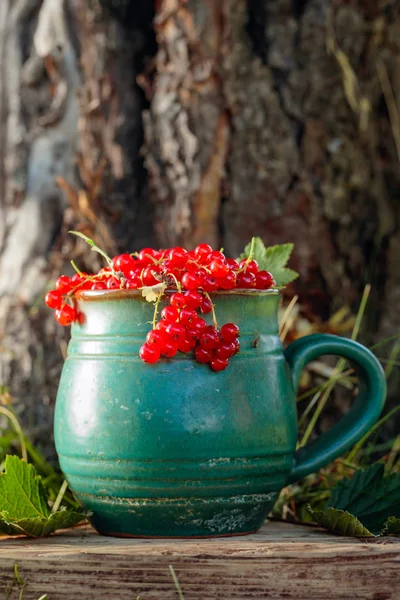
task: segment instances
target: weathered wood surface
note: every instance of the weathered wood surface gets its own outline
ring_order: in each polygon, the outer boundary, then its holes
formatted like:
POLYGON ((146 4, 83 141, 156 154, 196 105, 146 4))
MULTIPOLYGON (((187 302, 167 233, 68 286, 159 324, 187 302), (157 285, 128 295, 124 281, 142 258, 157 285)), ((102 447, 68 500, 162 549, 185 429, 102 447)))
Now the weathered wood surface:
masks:
POLYGON ((36 600, 45 592, 49 600, 80 598, 84 600, 124 600, 177 599, 178 594, 169 570, 169 564, 174 567, 186 600, 208 599, 285 598, 300 600, 357 599, 382 600, 400 598, 400 538, 364 541, 332 536, 317 529, 281 523, 266 523, 257 534, 239 537, 214 539, 187 539, 173 540, 119 539, 100 536, 87 527, 77 528, 46 539, 30 541, 25 538, 0 540, 0 590, 4 592, 12 579, 15 562, 19 567, 19 572, 26 585, 24 596, 27 600, 36 600))

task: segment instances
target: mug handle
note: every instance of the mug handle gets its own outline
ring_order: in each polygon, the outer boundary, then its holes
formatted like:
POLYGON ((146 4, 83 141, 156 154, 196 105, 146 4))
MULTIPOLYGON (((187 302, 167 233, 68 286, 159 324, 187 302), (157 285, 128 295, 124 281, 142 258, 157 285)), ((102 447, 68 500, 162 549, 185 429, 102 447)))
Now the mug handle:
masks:
POLYGON ((293 469, 289 476, 288 483, 296 481, 313 472, 317 471, 349 449, 366 433, 377 420, 383 408, 386 394, 386 382, 383 370, 377 359, 367 348, 355 341, 329 334, 314 334, 299 339, 290 344, 284 352, 285 357, 291 370, 292 379, 294 390, 297 390, 301 373, 306 364, 319 356, 329 354, 341 356, 352 362, 358 376, 358 381, 359 392, 353 405, 347 414, 328 431, 324 433, 314 441, 306 445, 295 452, 293 469))

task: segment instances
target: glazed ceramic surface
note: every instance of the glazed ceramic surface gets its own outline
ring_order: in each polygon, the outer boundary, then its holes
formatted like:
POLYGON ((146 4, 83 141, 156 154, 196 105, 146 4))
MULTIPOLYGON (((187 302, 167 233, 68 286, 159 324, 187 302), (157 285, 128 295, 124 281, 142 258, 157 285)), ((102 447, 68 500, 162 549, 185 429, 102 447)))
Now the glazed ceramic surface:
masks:
POLYGON ((55 438, 61 466, 78 500, 92 513, 91 520, 97 531, 106 534, 144 536, 214 536, 249 532, 259 529, 284 485, 319 469, 353 445, 377 419, 382 409, 385 395, 385 381, 380 365, 368 350, 356 342, 328 335, 311 335, 292 343, 284 352, 278 333, 277 314, 279 295, 276 291, 219 292, 213 296, 219 323, 236 322, 241 330, 241 350, 230 362, 226 370, 216 373, 184 353, 152 365, 144 364, 137 354, 151 325, 153 306, 145 301, 137 291, 82 292, 78 302, 85 319, 82 325, 74 324, 58 392, 55 417, 55 438), (296 387, 304 364, 323 354, 334 354, 346 357, 356 367, 359 378, 359 393, 350 412, 338 424, 312 444, 297 451, 296 387))

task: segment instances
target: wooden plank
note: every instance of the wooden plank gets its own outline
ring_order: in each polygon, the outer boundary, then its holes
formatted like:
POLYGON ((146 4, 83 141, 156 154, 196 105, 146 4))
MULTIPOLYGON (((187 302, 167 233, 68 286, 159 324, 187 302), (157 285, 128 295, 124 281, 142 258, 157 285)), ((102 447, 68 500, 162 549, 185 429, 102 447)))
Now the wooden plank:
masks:
POLYGON ((186 600, 268 598, 284 598, 300 600, 360 599, 377 600, 400 600, 400 538, 389 538, 367 541, 332 536, 318 529, 275 522, 265 524, 258 533, 246 536, 226 538, 165 540, 123 539, 100 536, 88 527, 77 528, 46 539, 33 540, 8 538, 0 540, 0 590, 5 590, 12 578, 14 565, 18 563, 20 575, 27 585, 24 596, 28 600, 37 600, 41 594, 48 593, 48 600, 60 600, 78 598, 85 600, 128 600, 177 599, 178 595, 168 566, 173 564, 186 600))

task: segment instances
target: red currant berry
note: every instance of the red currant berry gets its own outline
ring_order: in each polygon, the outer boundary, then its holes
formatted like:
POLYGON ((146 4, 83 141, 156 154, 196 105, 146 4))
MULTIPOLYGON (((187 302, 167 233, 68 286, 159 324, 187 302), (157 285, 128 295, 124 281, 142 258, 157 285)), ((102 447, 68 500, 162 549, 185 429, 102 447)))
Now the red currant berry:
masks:
POLYGON ((234 271, 229 271, 226 276, 218 280, 219 286, 222 289, 226 290, 233 289, 236 285, 237 276, 236 275, 234 271))
POLYGON ((187 332, 186 335, 184 339, 178 344, 178 350, 181 352, 185 353, 190 352, 194 348, 196 344, 196 340, 192 339, 194 338, 187 337, 187 332))
POLYGON ((237 354, 240 350, 240 344, 239 339, 236 338, 233 342, 233 343, 235 346, 235 354, 237 354))
POLYGON ((98 281, 94 283, 93 282, 90 289, 93 290, 103 290, 107 289, 107 285, 106 283, 101 281, 98 281))
POLYGON ((238 326, 236 324, 232 323, 226 323, 221 327, 220 332, 221 339, 228 342, 232 342, 240 335, 240 331, 238 326))
POLYGON ((224 277, 229 273, 230 269, 226 262, 223 260, 214 259, 210 264, 209 269, 212 274, 213 275, 218 278, 220 278, 224 277))
POLYGON ((45 299, 45 304, 50 308, 54 309, 58 309, 61 307, 63 300, 63 294, 58 290, 51 290, 46 294, 45 299))
POLYGON ((85 280, 84 280, 82 284, 79 289, 82 290, 90 290, 92 289, 93 281, 89 278, 85 280))
POLYGON ((207 324, 205 320, 200 317, 197 317, 192 323, 190 327, 191 330, 197 331, 200 336, 202 332, 207 328, 207 324))
POLYGON ((198 317, 196 311, 191 309, 185 308, 183 308, 180 313, 179 318, 181 324, 185 327, 190 327, 193 323, 198 317))
POLYGON ((160 357, 160 351, 159 347, 146 343, 141 346, 139 352, 140 358, 145 362, 151 364, 155 363, 160 357))
POLYGON ((184 294, 178 292, 173 294, 172 293, 170 300, 170 304, 178 309, 184 308, 186 306, 186 302, 187 302, 184 294))
POLYGON ((107 288, 110 289, 120 289, 121 287, 121 281, 118 279, 114 277, 109 277, 107 281, 107 288))
POLYGON ((115 271, 119 272, 120 271, 124 273, 124 274, 128 274, 131 270, 135 268, 135 261, 133 257, 128 254, 121 254, 121 255, 114 257, 111 262, 113 267, 115 271))
POLYGON ((239 263, 239 267, 244 270, 244 272, 248 273, 252 273, 256 275, 258 271, 258 265, 257 261, 253 260, 248 261, 247 263, 247 259, 243 260, 239 263))
POLYGON ((198 345, 195 349, 194 353, 196 361, 200 363, 205 364, 209 363, 213 358, 213 352, 198 345))
POLYGON ((134 279, 128 279, 126 282, 125 287, 126 289, 135 290, 141 287, 142 287, 142 283, 139 277, 134 279))
POLYGON ((150 346, 156 346, 160 348, 164 340, 164 333, 158 330, 154 329, 150 331, 149 331, 146 337, 146 343, 150 346))
POLYGON ((65 305, 55 311, 55 317, 59 324, 64 326, 68 326, 72 324, 75 320, 77 316, 77 312, 74 308, 69 305, 65 304, 65 305))
POLYGON ((62 292, 60 293, 65 294, 72 290, 72 282, 70 277, 63 275, 57 279, 55 286, 56 290, 62 292))
POLYGON ((174 323, 178 320, 179 314, 179 312, 177 308, 173 306, 166 306, 161 312, 161 318, 168 323, 174 323))
POLYGON ((207 314, 211 312, 212 312, 213 307, 213 303, 212 302, 209 298, 205 297, 204 296, 200 307, 200 309, 202 314, 207 314))
POLYGON ((200 331, 195 327, 189 327, 191 328, 186 328, 186 338, 192 342, 194 346, 195 345, 199 339, 201 335, 201 331, 200 331))
POLYGON ((215 357, 219 359, 223 359, 223 360, 231 358, 236 352, 236 347, 234 343, 234 342, 223 341, 216 349, 215 352, 215 357))
POLYGON ((202 285, 203 279, 202 274, 198 271, 191 271, 183 274, 182 279, 182 285, 188 290, 196 290, 202 285))
POLYGON ((186 301, 186 305, 191 309, 195 309, 201 306, 205 298, 202 294, 195 290, 190 290, 186 292, 185 292, 184 296, 186 301))
POLYGON ((225 255, 222 252, 218 251, 212 251, 210 257, 209 256, 210 261, 212 261, 216 259, 219 260, 225 261, 226 259, 225 255))
POLYGON ((155 285, 159 283, 159 280, 154 276, 157 275, 159 269, 156 267, 148 266, 150 267, 146 267, 143 271, 142 278, 143 285, 148 286, 150 286, 155 285))
POLYGON ((132 270, 127 277, 127 286, 126 284, 127 289, 137 289, 143 286, 142 281, 140 277, 140 273, 136 272, 137 271, 132 270), (129 287, 128 285, 129 282, 129 287))
POLYGON ((202 285, 202 287, 206 292, 211 293, 217 290, 219 286, 217 281, 215 277, 211 275, 206 275, 203 280, 202 285))
POLYGON ((180 269, 184 267, 187 261, 188 257, 188 252, 184 248, 180 247, 175 247, 170 250, 169 255, 169 260, 172 266, 176 268, 180 269))
POLYGON ((243 272, 238 274, 236 283, 236 287, 238 288, 242 288, 247 289, 256 287, 256 277, 253 273, 249 272, 243 272))
POLYGON ((210 326, 205 329, 202 333, 199 339, 200 346, 209 350, 217 348, 220 342, 220 338, 219 334, 217 330, 210 326))
POLYGON ((142 266, 154 266, 156 263, 160 258, 160 252, 151 248, 145 248, 140 251, 138 255, 138 259, 140 262, 142 266))
POLYGON ((77 315, 75 321, 80 324, 78 325, 83 325, 86 319, 85 314, 81 312, 77 312, 77 315))
POLYGON ((155 329, 163 334, 165 334, 166 329, 168 325, 168 322, 165 320, 160 320, 156 325, 155 329))
POLYGON ((237 271, 240 267, 239 266, 238 260, 237 262, 236 260, 231 258, 227 258, 226 261, 231 270, 237 271))
POLYGON ((209 261, 210 256, 212 252, 212 247, 209 245, 205 243, 200 243, 202 244, 197 245, 194 250, 194 255, 197 261, 201 264, 207 264, 209 261))
POLYGON ((212 370, 216 372, 224 370, 228 365, 228 359, 226 359, 214 358, 214 359, 210 361, 210 366, 212 370))
POLYGON ((169 338, 174 341, 175 345, 179 345, 180 342, 184 340, 186 336, 186 332, 184 326, 178 323, 170 323, 167 327, 165 332, 168 337, 169 338))
POLYGON ((165 338, 161 346, 161 355, 168 358, 172 358, 177 352, 178 351, 178 347, 175 341, 176 340, 171 340, 167 338, 165 338))
POLYGON ((275 282, 274 281, 273 276, 268 272, 264 270, 257 272, 256 279, 256 285, 257 289, 268 289, 273 286, 275 282))
POLYGON ((82 272, 82 276, 78 273, 76 273, 72 276, 71 281, 72 287, 75 287, 84 281, 83 273, 82 272))
POLYGON ((196 260, 195 258, 191 258, 189 257, 186 263, 184 268, 186 272, 197 271, 199 268, 199 264, 196 260))

